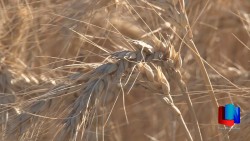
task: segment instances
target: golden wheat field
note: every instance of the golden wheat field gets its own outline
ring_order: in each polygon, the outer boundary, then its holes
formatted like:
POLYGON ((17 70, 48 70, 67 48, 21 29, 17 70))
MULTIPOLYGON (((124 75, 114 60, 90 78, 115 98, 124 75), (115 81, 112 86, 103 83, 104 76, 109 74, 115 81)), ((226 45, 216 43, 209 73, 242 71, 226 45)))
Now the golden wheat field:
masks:
POLYGON ((245 0, 39 0, 0 0, 0 141, 250 141, 250 0, 245 0), (240 107, 240 123, 232 126, 226 126, 218 123, 218 107, 231 103, 240 107))

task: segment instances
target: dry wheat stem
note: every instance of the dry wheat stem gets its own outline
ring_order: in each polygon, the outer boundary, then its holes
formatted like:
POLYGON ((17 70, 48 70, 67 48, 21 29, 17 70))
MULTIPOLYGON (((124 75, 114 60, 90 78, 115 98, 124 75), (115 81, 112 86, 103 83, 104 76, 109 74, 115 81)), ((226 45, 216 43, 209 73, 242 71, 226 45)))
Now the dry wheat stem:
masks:
MULTIPOLYGON (((200 69, 201 69, 203 79, 204 79, 206 86, 210 95, 210 97, 216 109, 218 106, 218 104, 216 98, 214 94, 213 88, 211 83, 207 72, 203 62, 195 45, 193 41, 192 42, 193 36, 192 32, 187 15, 185 11, 184 0, 182 0, 182 12, 180 13, 183 13, 182 27, 183 32, 187 32, 184 37, 184 40, 191 49, 192 49, 196 52, 193 52, 195 59, 198 64, 200 69)), ((192 112, 193 122, 195 125, 196 133, 197 131, 196 135, 200 140, 201 141, 203 140, 202 137, 200 130, 199 125, 194 109, 193 109, 191 100, 187 92, 187 89, 184 82, 183 82, 180 77, 179 80, 177 83, 182 91, 184 95, 186 98, 186 100, 188 103, 189 108, 192 112)), ((177 79, 174 80, 177 80, 178 80, 178 77, 177 79)), ((177 76, 175 75, 174 75, 175 77, 177 76)))
MULTIPOLYGON (((197 138, 201 141, 203 140, 202 137, 200 130, 199 125, 195 112, 193 108, 192 103, 188 94, 187 91, 185 84, 181 79, 182 78, 174 78, 175 82, 176 81, 183 93, 186 98, 186 100, 189 106, 189 108, 192 112, 191 114, 193 118, 193 122, 195 125, 195 129, 197 138), (179 83, 180 82, 182 83, 179 83)), ((180 12, 179 10, 179 14, 175 14, 175 12, 173 11, 177 11, 175 6, 174 10, 172 9, 170 7, 170 11, 171 10, 173 14, 174 12, 174 17, 172 18, 170 18, 171 23, 175 23, 174 25, 178 27, 184 33, 186 32, 186 28, 189 27, 190 27, 189 24, 188 19, 186 14, 184 5, 184 1, 182 1, 182 6, 180 12), (176 20, 173 20, 174 19, 176 20)), ((196 59, 196 60, 200 66, 202 70, 202 72, 206 71, 204 67, 204 66, 200 65, 200 62, 204 63, 200 60, 200 58, 195 55, 196 59)), ((188 38, 192 38, 193 36, 191 30, 188 30, 187 34, 189 35, 188 38)), ((205 80, 208 80, 210 82, 209 77, 208 79, 207 73, 205 73, 206 75, 205 80)), ((211 84, 212 83, 207 83, 208 84, 207 86, 211 88, 211 84)), ((177 59, 180 60, 181 62, 181 59, 177 59)), ((163 20, 165 21, 164 18, 163 20)), ((180 64, 182 63, 177 63, 180 64)))
POLYGON ((166 97, 163 98, 165 101, 171 108, 176 114, 179 119, 180 124, 181 124, 185 131, 185 133, 187 137, 188 141, 193 141, 192 137, 186 125, 181 113, 178 108, 173 104, 175 103, 173 103, 166 97))
POLYGON ((191 100, 185 83, 182 79, 182 77, 179 70, 175 70, 171 69, 171 66, 168 66, 170 65, 164 62, 165 69, 167 73, 171 80, 175 81, 177 85, 178 85, 181 90, 183 94, 183 96, 184 96, 189 108, 189 110, 191 110, 192 121, 194 125, 197 138, 202 141, 203 140, 202 137, 200 130, 200 129, 197 117, 191 100))
MULTIPOLYGON (((205 82, 205 86, 207 89, 210 96, 210 98, 215 108, 213 109, 217 109, 218 107, 219 106, 216 98, 214 92, 211 82, 206 69, 204 65, 203 61, 200 56, 198 51, 194 43, 191 39, 186 38, 185 40, 186 40, 188 46, 192 48, 195 52, 193 52, 195 59, 198 64, 200 69, 201 69, 203 79, 205 82)), ((228 134, 225 132, 221 131, 223 134, 225 140, 228 141, 230 140, 228 134)), ((216 110, 212 110, 215 116, 216 113, 217 115, 216 110)))
POLYGON ((201 69, 202 75, 206 85, 206 89, 207 88, 211 99, 214 106, 215 107, 217 108, 218 106, 218 104, 215 96, 214 93, 212 85, 207 72, 203 62, 195 45, 193 41, 191 40, 187 40, 187 44, 199 55, 194 54, 194 58, 195 57, 200 69, 201 69))
MULTIPOLYGON (((170 94, 170 86, 167 79, 162 71, 161 67, 159 66, 156 67, 156 75, 155 77, 154 72, 151 68, 151 67, 146 64, 138 64, 139 69, 141 73, 146 75, 146 81, 148 82, 147 87, 147 88, 152 90, 155 91, 159 91, 159 89, 155 89, 155 87, 157 87, 158 84, 161 88, 164 95, 164 99, 166 102, 168 104, 178 117, 179 119, 179 121, 183 129, 185 130, 186 136, 189 141, 193 141, 192 137, 186 125, 181 113, 178 108, 174 105, 174 103, 170 94), (154 86, 154 87, 150 87, 150 86, 154 86)), ((170 69, 170 68, 171 67, 167 68, 170 69)), ((141 84, 140 82, 139 84, 141 84)), ((195 121, 197 121, 196 119, 195 121)))
POLYGON ((186 85, 184 81, 180 79, 176 79, 175 77, 175 80, 180 88, 187 102, 188 106, 191 111, 192 119, 195 126, 196 132, 196 136, 200 137, 200 140, 202 140, 202 136, 200 130, 199 124, 194 108, 188 92, 186 85))

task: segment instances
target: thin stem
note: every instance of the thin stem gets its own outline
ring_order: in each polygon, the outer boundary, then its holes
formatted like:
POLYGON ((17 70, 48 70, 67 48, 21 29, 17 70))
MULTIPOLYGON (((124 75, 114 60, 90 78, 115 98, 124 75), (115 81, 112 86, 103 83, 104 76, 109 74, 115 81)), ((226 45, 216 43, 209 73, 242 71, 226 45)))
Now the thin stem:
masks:
POLYGON ((165 101, 171 108, 175 113, 176 114, 181 125, 185 131, 188 141, 193 141, 192 137, 189 131, 183 118, 181 113, 178 108, 173 104, 175 103, 170 102, 170 100, 166 97, 163 98, 165 101))
POLYGON ((191 115, 193 120, 192 121, 194 125, 195 129, 195 134, 199 141, 203 141, 199 125, 197 117, 195 111, 193 107, 192 102, 189 95, 185 82, 181 79, 181 75, 180 72, 176 71, 173 71, 171 72, 172 76, 171 74, 172 79, 176 82, 178 86, 181 90, 187 102, 188 106, 191 111, 191 115))

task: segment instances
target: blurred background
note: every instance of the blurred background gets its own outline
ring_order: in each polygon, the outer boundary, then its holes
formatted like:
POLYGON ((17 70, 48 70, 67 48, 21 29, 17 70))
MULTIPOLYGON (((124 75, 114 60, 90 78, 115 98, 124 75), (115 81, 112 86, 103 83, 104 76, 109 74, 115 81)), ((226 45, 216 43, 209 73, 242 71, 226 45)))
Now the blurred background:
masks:
MULTIPOLYGON (((108 56, 108 52, 112 52, 130 49, 124 37, 143 40, 150 42, 150 38, 144 35, 150 32, 149 27, 158 38, 171 38, 172 43, 177 51, 181 47, 181 55, 183 60, 182 73, 190 94, 200 125, 204 141, 223 139, 221 129, 218 128, 217 115, 212 114, 213 108, 202 78, 200 71, 190 49, 165 26, 166 22, 172 23, 171 14, 167 9, 169 2, 162 0, 59 0, 45 0, 41 1, 27 0, 0 0, 0 82, 1 104, 18 105, 33 97, 41 94, 58 84, 63 77, 84 71, 80 64, 86 63, 101 64, 108 56), (80 67, 63 68, 63 66, 76 64, 80 67)), ((222 131, 228 133, 231 141, 250 141, 250 115, 249 101, 250 81, 250 0, 187 0, 185 4, 189 22, 193 33, 194 41, 202 57, 211 66, 205 65, 212 83, 219 105, 224 105, 228 103, 233 103, 241 107, 241 124, 237 125, 240 129, 222 131)), ((102 137, 106 140, 113 141, 131 141, 135 140, 142 141, 164 141, 168 140, 175 141, 183 141, 185 137, 184 131, 178 123, 177 118, 160 97, 142 88, 135 86, 126 98, 126 106, 129 123, 127 123, 123 108, 122 100, 120 96, 114 107, 110 118, 105 128, 101 127, 108 116, 99 115, 94 118, 92 127, 87 130, 85 140, 96 140, 102 137)), ((171 84, 171 94, 176 105, 181 111, 185 121, 193 137, 194 135, 191 119, 187 105, 181 93, 176 86, 171 84)), ((36 140, 51 140, 58 128, 49 128, 36 135, 36 140)), ((109 113, 113 103, 104 108, 109 113)), ((3 114, 7 109, 4 105, 1 109, 3 114)), ((176 26, 176 33, 181 33, 176 26)), ((16 114, 10 113, 10 118, 16 114)), ((5 130, 3 125, 1 132, 5 130)), ((66 104, 73 102, 69 100, 66 104)))

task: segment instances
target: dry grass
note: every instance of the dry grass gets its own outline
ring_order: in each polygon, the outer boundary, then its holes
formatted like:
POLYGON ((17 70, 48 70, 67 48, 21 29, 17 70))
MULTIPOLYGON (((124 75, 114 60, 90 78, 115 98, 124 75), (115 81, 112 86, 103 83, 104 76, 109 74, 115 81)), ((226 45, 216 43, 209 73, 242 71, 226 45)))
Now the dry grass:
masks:
POLYGON ((0 30, 0 103, 1 119, 0 140, 7 141, 31 141, 54 140, 60 141, 101 140, 151 140, 155 141, 166 140, 181 141, 186 140, 190 141, 227 140, 246 141, 250 139, 248 126, 250 122, 248 101, 250 92, 250 5, 250 1, 200 0, 195 1, 183 0, 141 0, 137 1, 129 0, 74 0, 70 1, 62 0, 53 1, 49 0, 40 1, 22 0, 11 1, 7 0, 0 0, 1 9, 0 30), (241 129, 227 129, 217 123, 217 106, 232 102, 241 107, 241 124, 233 126, 241 129))

